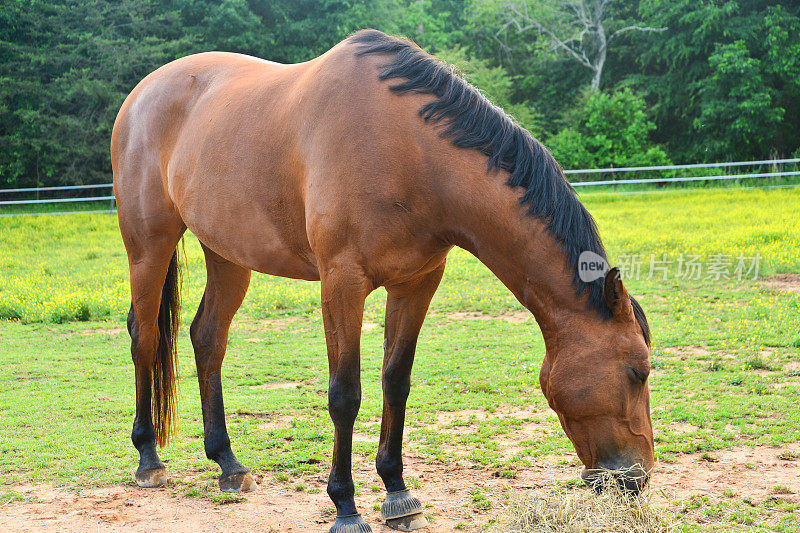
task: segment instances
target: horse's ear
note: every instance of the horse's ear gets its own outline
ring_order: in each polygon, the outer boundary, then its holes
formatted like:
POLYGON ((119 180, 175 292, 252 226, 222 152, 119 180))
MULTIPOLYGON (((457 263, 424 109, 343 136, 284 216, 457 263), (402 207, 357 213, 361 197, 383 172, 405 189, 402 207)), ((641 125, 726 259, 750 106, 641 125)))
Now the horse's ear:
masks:
POLYGON ((609 270, 606 274, 604 282, 604 297, 606 304, 614 316, 617 316, 625 311, 626 309, 631 307, 630 298, 622 282, 619 268, 615 267, 609 270))

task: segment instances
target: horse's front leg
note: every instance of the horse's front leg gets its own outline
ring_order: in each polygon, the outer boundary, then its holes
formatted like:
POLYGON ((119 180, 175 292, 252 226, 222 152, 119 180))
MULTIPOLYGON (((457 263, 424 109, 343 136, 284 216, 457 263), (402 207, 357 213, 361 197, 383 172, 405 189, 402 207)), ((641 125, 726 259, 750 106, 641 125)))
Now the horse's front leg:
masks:
POLYGON ((329 363, 329 379, 328 404, 335 431, 332 464, 327 491, 337 510, 337 518, 329 533, 364 533, 372 531, 357 511, 354 500, 355 489, 352 477, 351 463, 353 427, 361 402, 360 363, 360 337, 364 303, 367 295, 372 289, 364 276, 347 265, 337 265, 325 269, 321 278, 322 308, 329 363))
POLYGON ((444 272, 444 262, 437 269, 417 280, 398 286, 387 287, 388 296, 387 300, 384 357, 382 376, 384 399, 379 449, 376 458, 377 471, 384 482, 388 495, 381 509, 381 514, 389 526, 404 531, 419 529, 429 524, 422 514, 421 502, 407 489, 403 479, 402 442, 406 404, 410 389, 410 378, 418 336, 430 303, 444 272))
POLYGON ((225 421, 221 376, 221 369, 226 349, 230 324, 246 293, 250 279, 251 271, 224 259, 203 245, 206 258, 207 276, 207 285, 197 313, 190 328, 192 342, 194 349, 202 407, 204 430, 204 446, 207 457, 218 464, 222 471, 219 481, 220 490, 226 492, 252 491, 258 487, 250 471, 239 462, 232 451, 225 421))

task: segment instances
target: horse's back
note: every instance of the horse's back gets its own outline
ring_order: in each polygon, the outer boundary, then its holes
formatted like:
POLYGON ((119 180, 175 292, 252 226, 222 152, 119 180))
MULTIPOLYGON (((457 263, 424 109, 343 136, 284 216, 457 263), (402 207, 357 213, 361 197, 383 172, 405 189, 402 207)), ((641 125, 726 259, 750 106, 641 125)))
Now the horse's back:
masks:
POLYGON ((119 198, 121 214, 126 202, 161 196, 136 210, 173 212, 206 245, 227 259, 251 269, 275 275, 319 280, 319 258, 332 257, 348 245, 356 255, 373 256, 391 249, 408 261, 409 265, 376 266, 376 278, 392 278, 400 271, 421 269, 430 251, 409 240, 404 253, 402 239, 426 233, 408 225, 421 223, 433 217, 410 216, 404 205, 426 208, 419 195, 431 196, 418 177, 423 148, 441 141, 433 128, 419 128, 417 97, 397 98, 377 76, 381 57, 357 57, 353 43, 346 41, 306 64, 282 65, 238 54, 206 53, 180 59, 152 73, 135 89, 122 108, 114 132, 115 181, 118 195, 140 199, 119 198), (132 166, 136 172, 117 171, 132 166))

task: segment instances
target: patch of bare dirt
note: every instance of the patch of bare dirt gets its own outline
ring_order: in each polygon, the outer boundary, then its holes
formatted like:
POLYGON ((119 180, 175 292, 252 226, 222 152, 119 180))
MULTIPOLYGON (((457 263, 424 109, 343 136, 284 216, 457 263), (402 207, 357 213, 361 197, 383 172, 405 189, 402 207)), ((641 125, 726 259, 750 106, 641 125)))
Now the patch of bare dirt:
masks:
MULTIPOLYGON (((24 496, 25 501, 0 502, 0 530, 13 532, 32 531, 164 531, 175 532, 236 531, 325 532, 333 522, 335 511, 325 492, 326 476, 320 473, 312 478, 292 479, 282 483, 267 475, 254 493, 246 494, 246 501, 222 505, 205 500, 181 496, 180 482, 161 489, 143 489, 133 486, 119 486, 70 492, 47 486, 18 485, 9 488, 24 496), (293 488, 302 480, 306 490, 297 491, 293 488)), ((405 476, 419 480, 420 487, 414 490, 423 501, 432 504, 425 512, 434 515, 427 532, 434 533, 452 531, 458 523, 464 531, 479 532, 482 526, 501 512, 501 504, 509 493, 529 490, 547 492, 556 485, 575 478, 580 470, 572 454, 566 454, 572 461, 565 462, 562 456, 538 457, 531 467, 516 471, 513 480, 502 476, 494 469, 456 464, 428 464, 421 455, 406 456, 405 476), (492 508, 485 512, 474 507, 471 492, 478 487, 492 501, 492 508)), ((664 492, 653 501, 660 506, 677 508, 676 500, 685 500, 695 495, 720 500, 733 494, 738 498, 750 497, 756 506, 771 498, 800 504, 800 459, 800 445, 786 447, 764 446, 713 452, 704 459, 698 454, 679 456, 674 463, 661 463, 655 467, 653 487, 664 492)), ((357 505, 376 533, 390 533, 373 507, 382 503, 383 491, 373 492, 370 487, 383 487, 371 461, 357 455, 354 459, 354 477, 360 488, 356 497, 357 505)))
POLYGON ((685 360, 688 358, 692 359, 699 358, 709 357, 712 353, 707 349, 703 347, 694 345, 688 345, 686 346, 677 346, 664 348, 663 352, 680 360, 685 360))
POLYGON ((796 445, 786 447, 757 446, 710 452, 704 456, 695 454, 679 456, 675 463, 662 463, 657 468, 656 476, 661 479, 659 486, 665 487, 666 492, 680 499, 685 499, 693 495, 721 496, 724 490, 729 490, 739 497, 749 496, 757 504, 770 497, 776 497, 775 486, 788 487, 791 493, 780 496, 783 500, 800 504, 800 461, 785 460, 780 457, 787 452, 797 452, 800 448, 796 445))
POLYGON ((439 427, 446 427, 454 424, 465 423, 472 419, 479 420, 486 420, 503 417, 510 417, 520 419, 526 419, 530 418, 556 416, 550 409, 540 410, 532 408, 514 408, 502 406, 491 412, 480 409, 464 409, 453 411, 439 411, 436 415, 436 422, 439 427))
MULTIPOLYGON (((558 425, 557 415, 551 410, 538 410, 534 408, 513 408, 502 406, 493 412, 475 409, 464 409, 450 412, 442 411, 438 412, 436 416, 437 431, 444 434, 458 436, 469 435, 479 430, 474 421, 482 421, 499 418, 510 418, 515 419, 515 427, 506 433, 493 436, 492 441, 500 446, 504 457, 509 459, 523 452, 525 447, 521 444, 523 441, 543 439, 553 432, 558 425)), ((457 457, 460 465, 466 467, 472 467, 471 463, 462 460, 469 456, 469 450, 462 447, 442 443, 441 447, 444 452, 451 456, 457 457)))
POLYGON ((800 273, 786 273, 766 277, 761 280, 761 284, 766 287, 775 290, 786 292, 800 292, 800 273))
MULTIPOLYGON (((493 440, 503 448, 505 457, 511 457, 521 451, 520 442, 526 440, 543 438, 551 433, 554 424, 557 425, 557 415, 551 410, 537 410, 533 408, 512 408, 502 407, 491 413, 483 410, 471 409, 465 409, 449 412, 441 411, 436 414, 436 423, 438 431, 446 434, 459 435, 467 435, 478 430, 473 420, 482 421, 492 419, 509 417, 519 421, 517 425, 507 433, 495 436, 493 440)), ((468 455, 466 450, 462 450, 464 455, 468 455)))
POLYGON ((455 312, 444 315, 448 318, 455 320, 504 320, 513 324, 523 323, 533 319, 530 312, 524 311, 517 311, 519 312, 508 313, 504 313, 497 315, 493 315, 477 312, 455 312))
POLYGON ((264 420, 258 424, 259 428, 266 430, 286 429, 291 427, 291 424, 295 417, 291 415, 279 415, 267 412, 254 412, 240 410, 226 415, 226 418, 233 418, 237 417, 264 420))
MULTIPOLYGON (((265 478, 254 493, 246 494, 246 501, 223 505, 200 499, 182 497, 177 484, 159 489, 144 489, 133 486, 118 486, 70 493, 46 486, 19 486, 11 488, 31 501, 7 503, 0 518, 0 531, 166 531, 180 533, 215 531, 279 531, 304 532, 327 531, 335 518, 334 508, 325 491, 327 475, 319 475, 303 481, 307 489, 299 492, 293 489, 298 480, 280 483, 270 476, 265 478)), ((510 491, 553 485, 553 481, 573 478, 577 469, 571 465, 556 466, 554 457, 543 458, 541 464, 519 474, 517 479, 502 478, 496 470, 484 468, 468 468, 458 465, 427 464, 422 456, 406 456, 405 477, 417 479, 421 486, 415 492, 430 506, 426 511, 435 517, 427 532, 452 531, 456 524, 463 524, 463 531, 481 532, 481 526, 497 515, 501 498, 510 491), (471 491, 478 486, 494 503, 494 509, 483 511, 474 508, 471 491)), ((392 531, 382 523, 375 506, 381 504, 385 493, 369 490, 372 486, 383 487, 373 464, 362 457, 355 457, 354 478, 361 487, 355 501, 375 533, 388 533, 392 531)))
POLYGON ((697 431, 698 427, 691 424, 678 422, 674 422, 664 426, 672 432, 679 434, 691 433, 697 431))
POLYGON ((295 417, 288 415, 282 415, 278 416, 271 417, 267 420, 258 424, 258 428, 265 430, 273 430, 286 429, 291 427, 291 423, 295 417))
POLYGON ((269 382, 264 384, 254 385, 249 387, 250 389, 259 390, 286 390, 299 388, 303 384, 300 382, 269 382))
POLYGON ((113 327, 111 328, 95 328, 82 330, 79 334, 87 336, 90 335, 117 335, 127 331, 126 327, 113 327))
POLYGON ((379 442, 379 435, 375 434, 371 434, 354 431, 353 436, 353 442, 371 443, 378 444, 379 442))
POLYGON ((281 331, 298 322, 307 320, 307 318, 298 316, 287 317, 268 319, 263 319, 258 321, 259 329, 262 330, 281 331))

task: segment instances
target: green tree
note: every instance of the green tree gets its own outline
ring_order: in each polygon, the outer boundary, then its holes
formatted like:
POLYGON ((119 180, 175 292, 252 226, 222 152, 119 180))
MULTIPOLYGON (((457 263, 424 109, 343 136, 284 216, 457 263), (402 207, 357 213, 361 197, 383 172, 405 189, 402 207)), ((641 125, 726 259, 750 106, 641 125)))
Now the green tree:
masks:
POLYGON ((638 53, 632 51, 627 57, 630 63, 637 62, 643 71, 629 78, 651 103, 657 128, 653 137, 666 145, 675 158, 684 160, 741 159, 791 153, 800 145, 800 132, 796 67, 800 5, 769 0, 753 0, 702 2, 691 0, 640 0, 638 8, 642 18, 652 25, 666 25, 671 29, 657 40, 651 35, 639 36, 638 53), (741 122, 733 124, 739 111, 756 121, 748 127, 741 122))
POLYGON ((514 101, 532 101, 541 119, 541 125, 546 131, 553 132, 563 128, 563 116, 575 103, 586 85, 602 86, 612 90, 623 83, 631 71, 631 59, 625 56, 640 32, 633 29, 650 25, 637 12, 637 3, 616 1, 605 2, 540 0, 513 1, 507 0, 471 0, 466 10, 470 21, 467 32, 471 52, 479 57, 492 59, 492 64, 503 65, 516 80, 514 101), (579 7, 586 5, 591 8, 581 16, 579 7), (609 49, 609 38, 612 34, 611 44, 613 49, 609 49), (595 4, 603 4, 596 10, 595 4))
POLYGON ((773 105, 772 92, 765 82, 761 61, 751 57, 744 42, 740 40, 731 44, 719 45, 709 59, 711 75, 697 83, 701 103, 700 116, 694 120, 694 129, 707 139, 703 147, 709 159, 729 159, 731 147, 737 147, 737 157, 757 158, 762 155, 764 146, 769 146, 784 115, 784 109, 773 105))
POLYGON ((395 21, 396 27, 389 23, 381 29, 403 35, 413 40, 428 51, 435 52, 455 45, 464 41, 463 24, 464 2, 456 0, 397 0, 394 5, 395 21))
POLYGON ((800 3, 775 0, 631 0, 287 0, 0 0, 0 183, 5 187, 105 182, 110 178, 108 143, 114 118, 125 96, 149 72, 177 57, 210 49, 240 52, 282 62, 301 62, 317 56, 357 29, 369 27, 410 37, 430 51, 458 65, 467 78, 536 135, 548 140, 567 166, 619 165, 631 160, 654 162, 666 157, 662 145, 674 161, 757 158, 800 153, 800 3), (600 17, 606 37, 629 26, 668 27, 663 33, 623 31, 613 38, 613 50, 599 56, 599 27, 582 24, 578 6, 604 6, 600 17), (559 40, 602 69, 583 68, 558 44, 559 40), (520 28, 538 22, 522 32, 510 21, 508 6, 516 6, 520 28), (592 95, 581 90, 599 79, 605 92, 592 95))
POLYGON ((110 135, 116 113, 125 96, 141 78, 154 69, 192 47, 194 40, 176 29, 178 19, 174 12, 163 9, 154 2, 128 0, 112 3, 99 0, 88 1, 30 2, 19 0, 6 5, 0 16, 0 177, 6 186, 24 186, 108 182, 110 166, 108 148, 110 135))
POLYGON ((554 51, 563 54, 591 72, 591 88, 600 89, 609 48, 612 42, 627 32, 659 32, 668 29, 651 27, 639 24, 624 24, 614 18, 615 12, 620 10, 617 5, 623 2, 609 0, 572 0, 568 1, 536 0, 525 0, 517 1, 507 0, 501 4, 503 23, 497 34, 507 38, 509 30, 519 33, 535 32, 550 43, 554 51))
POLYGON ((545 143, 551 150, 558 161, 566 168, 591 168, 670 164, 669 159, 663 149, 652 144, 648 135, 656 126, 647 118, 645 100, 626 88, 612 93, 585 90, 566 118, 567 126, 556 134, 548 138, 545 143))

